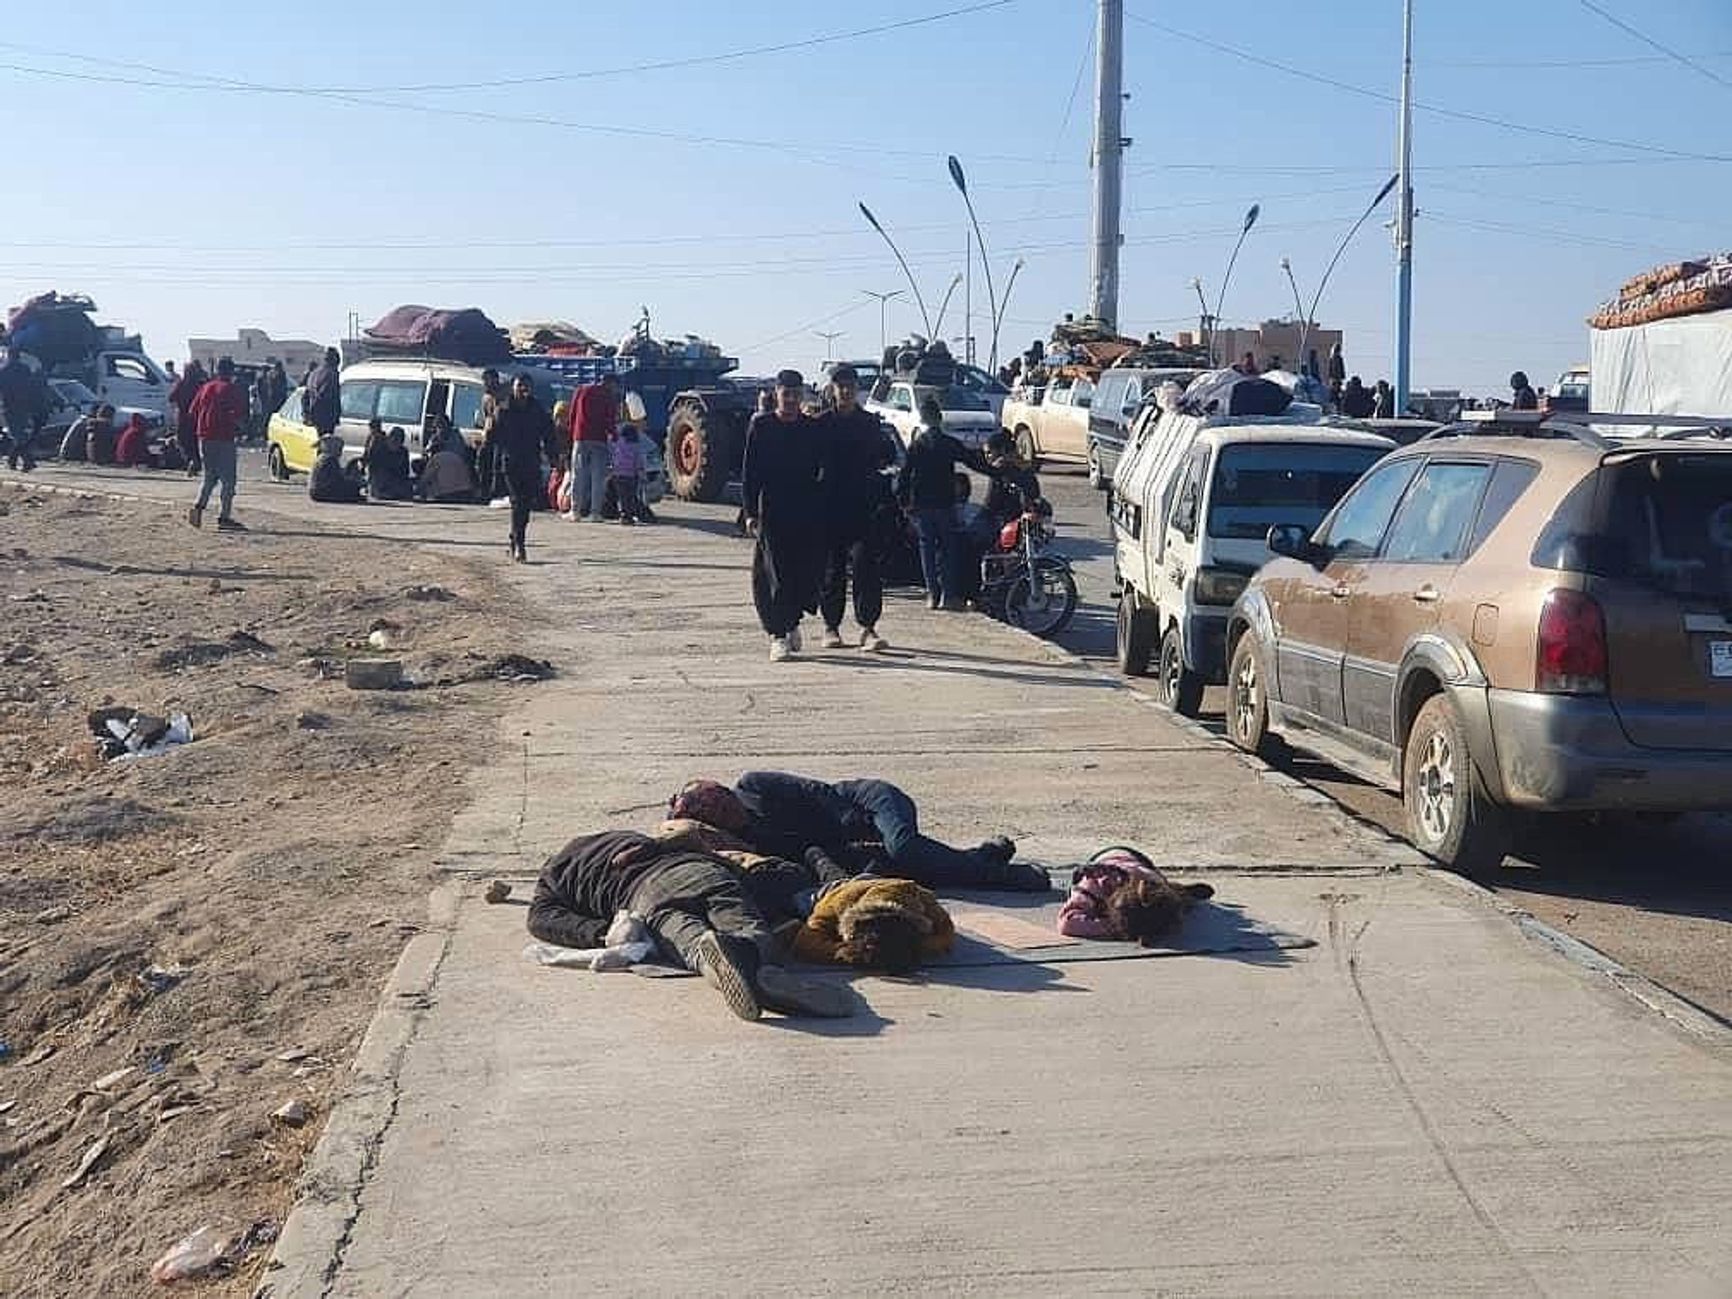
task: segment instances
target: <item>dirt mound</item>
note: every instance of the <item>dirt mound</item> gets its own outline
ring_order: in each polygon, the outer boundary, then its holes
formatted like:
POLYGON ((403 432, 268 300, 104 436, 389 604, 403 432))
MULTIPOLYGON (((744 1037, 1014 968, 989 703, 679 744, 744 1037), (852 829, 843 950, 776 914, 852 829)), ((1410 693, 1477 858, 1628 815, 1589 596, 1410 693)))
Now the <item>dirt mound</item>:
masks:
POLYGON ((171 826, 175 820, 172 816, 129 798, 98 794, 78 794, 62 805, 32 814, 15 806, 0 815, 0 839, 91 845, 117 840, 171 826))

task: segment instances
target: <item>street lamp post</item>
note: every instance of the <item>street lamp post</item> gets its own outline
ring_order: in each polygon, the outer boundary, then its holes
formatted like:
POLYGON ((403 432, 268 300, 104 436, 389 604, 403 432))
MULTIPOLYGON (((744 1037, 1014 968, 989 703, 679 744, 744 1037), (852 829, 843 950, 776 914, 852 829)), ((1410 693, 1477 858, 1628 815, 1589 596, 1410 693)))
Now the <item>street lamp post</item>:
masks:
POLYGON ((814 331, 814 335, 824 339, 826 343, 825 356, 824 360, 826 364, 834 360, 833 351, 833 345, 835 340, 846 335, 844 331, 814 331))
POLYGON ((939 311, 934 323, 934 330, 936 338, 941 338, 944 320, 949 305, 956 289, 964 280, 963 274, 958 272, 951 281, 941 302, 939 311))
POLYGON ((989 369, 995 372, 998 340, 998 323, 1000 312, 991 274, 989 257, 968 190, 965 174, 959 160, 954 154, 948 157, 949 174, 964 201, 973 230, 975 244, 979 249, 989 297, 989 310, 994 324, 989 357, 989 369))
POLYGON ((921 314, 927 337, 933 337, 931 317, 927 310, 917 283, 902 253, 878 219, 864 202, 859 202, 859 209, 864 217, 885 242, 896 258, 907 280, 921 314))
MULTIPOLYGON (((1248 210, 1244 218, 1241 231, 1229 260, 1218 295, 1214 317, 1218 321, 1221 317, 1225 294, 1238 256, 1246 237, 1260 216, 1260 205, 1254 203, 1248 210)), ((1212 341, 1211 342, 1211 362, 1215 360, 1212 341)), ((1211 329, 1211 341, 1214 335, 1211 329)))
POLYGON ((1199 331, 1212 361, 1213 355, 1213 332, 1212 327, 1213 319, 1210 313, 1201 277, 1194 277, 1187 286, 1194 290, 1198 298, 1200 308, 1199 331))
POLYGON ((901 296, 904 291, 900 290, 885 292, 866 290, 865 295, 878 300, 880 307, 880 331, 881 335, 880 354, 887 348, 886 309, 888 300, 901 296))

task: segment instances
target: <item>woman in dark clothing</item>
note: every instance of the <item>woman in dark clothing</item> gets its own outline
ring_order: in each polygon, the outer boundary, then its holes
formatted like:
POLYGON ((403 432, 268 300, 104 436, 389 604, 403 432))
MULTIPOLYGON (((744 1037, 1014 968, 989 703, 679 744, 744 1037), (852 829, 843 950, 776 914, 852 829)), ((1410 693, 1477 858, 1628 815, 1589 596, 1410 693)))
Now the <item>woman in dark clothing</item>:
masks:
POLYGON ((557 434, 548 412, 534 397, 530 378, 520 374, 513 380, 508 401, 496 409, 485 439, 502 471, 511 503, 510 553, 516 562, 526 562, 526 533, 531 509, 543 490, 542 457, 554 464, 559 454, 557 434))
MULTIPOLYGON (((617 913, 623 910, 643 920, 664 954, 703 976, 740 1018, 756 1021, 764 1008, 795 1014, 841 1017, 853 1014, 852 999, 845 989, 792 976, 779 965, 779 949, 768 921, 728 863, 706 852, 625 830, 577 837, 549 859, 542 870, 527 918, 529 933, 545 942, 580 949, 600 948, 617 913)), ((512 459, 504 461, 510 480, 512 459)))
POLYGON ((387 434, 376 417, 369 422, 369 432, 362 456, 369 498, 374 501, 395 501, 412 500, 414 495, 407 451, 402 430, 396 428, 387 434))
POLYGON ((340 437, 332 433, 320 440, 316 459, 308 477, 308 493, 311 500, 322 503, 349 504, 365 503, 366 498, 362 482, 343 465, 342 456, 344 445, 340 437))

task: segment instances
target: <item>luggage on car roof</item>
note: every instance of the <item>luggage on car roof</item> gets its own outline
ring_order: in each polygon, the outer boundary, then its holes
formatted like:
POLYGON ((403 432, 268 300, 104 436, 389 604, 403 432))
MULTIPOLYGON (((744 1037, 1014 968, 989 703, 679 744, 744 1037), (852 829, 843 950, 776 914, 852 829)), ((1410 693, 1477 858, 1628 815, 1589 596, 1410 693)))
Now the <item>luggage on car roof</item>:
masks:
POLYGON ((1245 375, 1230 369, 1210 372, 1195 379, 1185 393, 1185 405, 1198 413, 1234 416, 1276 416, 1286 412, 1293 400, 1292 393, 1280 384, 1267 379, 1245 375))
POLYGON ((410 356, 434 358, 470 365, 502 364, 512 360, 508 337, 480 309, 440 310, 417 305, 404 305, 386 314, 373 326, 364 331, 367 353, 378 356, 410 356))

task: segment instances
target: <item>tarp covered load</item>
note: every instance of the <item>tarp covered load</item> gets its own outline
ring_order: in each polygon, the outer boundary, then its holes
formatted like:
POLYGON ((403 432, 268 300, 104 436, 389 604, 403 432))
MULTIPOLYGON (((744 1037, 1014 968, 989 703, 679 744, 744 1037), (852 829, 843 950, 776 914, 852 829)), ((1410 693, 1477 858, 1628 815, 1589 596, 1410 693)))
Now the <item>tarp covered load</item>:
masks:
POLYGON ((1611 330, 1732 308, 1732 255, 1720 254, 1694 260, 1667 264, 1642 273, 1625 282, 1617 298, 1603 305, 1588 321, 1594 330, 1611 330))
POLYGON ((82 362, 101 347, 104 333, 90 318, 97 308, 90 298, 80 295, 64 295, 50 291, 31 298, 8 311, 7 328, 9 346, 34 356, 48 368, 82 362))
POLYGON ((475 366, 509 363, 512 355, 507 335, 479 309, 435 309, 417 305, 405 305, 392 310, 364 332, 364 348, 370 356, 408 356, 433 358, 475 366))
POLYGON ((1621 413, 1715 417, 1732 415, 1732 309, 1702 314, 1694 314, 1616 329, 1597 328, 1591 332, 1591 402, 1594 410, 1621 413))
POLYGON ((514 353, 523 354, 534 353, 581 356, 609 354, 610 350, 580 328, 566 321, 545 321, 541 322, 523 322, 513 326, 509 332, 510 345, 514 353))

